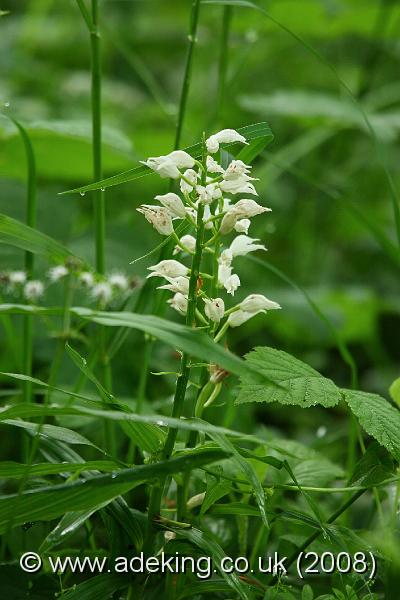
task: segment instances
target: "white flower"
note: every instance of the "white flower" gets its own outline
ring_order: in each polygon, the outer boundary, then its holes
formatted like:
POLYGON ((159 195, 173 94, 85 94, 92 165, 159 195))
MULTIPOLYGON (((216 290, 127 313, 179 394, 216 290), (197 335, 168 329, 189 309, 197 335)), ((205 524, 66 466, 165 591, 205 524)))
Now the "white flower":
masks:
POLYGON ((224 173, 224 169, 223 168, 215 159, 208 155, 206 161, 206 167, 208 172, 213 173, 224 173))
POLYGON ((169 277, 165 277, 169 283, 158 287, 157 289, 165 289, 171 291, 175 293, 180 293, 187 296, 189 291, 189 279, 186 277, 180 276, 175 278, 169 277))
POLYGON ((183 151, 178 150, 172 152, 165 156, 153 157, 148 158, 147 161, 140 161, 145 165, 159 174, 163 178, 170 178, 177 179, 180 175, 179 168, 191 168, 195 163, 194 159, 187 153, 183 151))
POLYGON ((180 176, 180 172, 176 165, 169 159, 165 156, 161 156, 159 157, 151 157, 146 160, 148 161, 139 161, 143 164, 147 166, 154 171, 159 174, 161 178, 169 178, 176 179, 180 176))
POLYGON ((186 181, 182 178, 180 182, 180 188, 182 193, 186 194, 192 192, 193 188, 196 184, 197 182, 198 174, 192 169, 188 169, 183 173, 183 177, 188 181, 186 181))
POLYGON ((61 265, 59 265, 51 268, 48 273, 48 277, 52 282, 56 282, 68 275, 68 270, 65 266, 61 265))
POLYGON ((221 189, 225 192, 234 194, 241 193, 249 193, 254 195, 258 195, 254 185, 250 183, 251 178, 244 174, 235 177, 223 180, 220 184, 221 189))
POLYGON ((8 275, 8 279, 10 284, 15 285, 22 285, 26 282, 27 276, 25 272, 23 271, 11 271, 8 275))
POLYGON ((221 254, 219 258, 219 264, 227 266, 230 266, 232 262, 233 258, 233 254, 230 248, 224 250, 221 254))
POLYGON ((244 233, 247 235, 249 228, 251 223, 249 219, 239 219, 234 226, 235 231, 239 233, 244 233))
POLYGON ((175 278, 181 276, 186 276, 188 272, 188 268, 177 261, 172 259, 167 260, 163 260, 157 264, 148 268, 148 270, 153 271, 146 277, 148 278, 156 276, 163 277, 168 277, 175 278))
POLYGON ((168 235, 172 234, 174 230, 173 228, 172 219, 168 209, 164 207, 161 207, 149 205, 142 205, 136 209, 139 212, 144 215, 147 221, 151 223, 156 230, 162 235, 168 235))
POLYGON ((191 155, 184 151, 180 150, 175 150, 165 156, 174 163, 178 168, 182 168, 186 169, 191 168, 195 165, 195 161, 191 155))
POLYGON ((231 206, 225 214, 221 222, 220 230, 221 234, 229 233, 235 226, 238 220, 240 219, 252 217, 265 212, 270 212, 271 209, 262 206, 252 199, 240 199, 235 205, 231 206))
POLYGON ((240 310, 234 312, 229 315, 227 323, 228 323, 230 327, 237 327, 241 325, 253 317, 260 312, 264 312, 265 311, 251 312, 247 312, 240 310))
POLYGON ((232 273, 232 267, 228 264, 229 265, 225 264, 221 263, 223 264, 219 264, 218 271, 218 283, 223 286, 232 273))
POLYGON ((204 298, 205 306, 205 313, 208 318, 212 321, 218 323, 224 317, 225 307, 223 299, 219 298, 212 299, 208 299, 204 298))
POLYGON ((224 283, 224 286, 227 291, 227 293, 233 296, 235 292, 240 285, 240 280, 238 276, 239 275, 233 274, 226 279, 224 283))
POLYGON ((25 285, 24 290, 24 295, 26 299, 33 302, 39 299, 43 295, 44 291, 44 286, 42 282, 37 280, 28 281, 25 285))
POLYGON ((239 304, 240 310, 250 313, 257 313, 261 311, 272 310, 280 309, 282 307, 279 304, 267 298, 263 295, 259 294, 252 294, 248 296, 239 304))
POLYGON ((90 272, 83 272, 79 275, 79 279, 82 284, 87 287, 92 287, 94 283, 94 277, 92 273, 90 272))
MULTIPOLYGON (((195 252, 196 240, 192 235, 186 234, 188 235, 185 235, 180 238, 180 242, 192 252, 195 252)), ((174 255, 182 251, 183 249, 178 245, 176 245, 174 249, 173 254, 174 255)))
POLYGON ((236 131, 232 129, 225 129, 209 137, 206 142, 207 151, 212 154, 216 153, 219 149, 220 143, 230 143, 239 142, 247 144, 246 139, 240 134, 236 131))
POLYGON ((111 285, 106 281, 97 283, 92 289, 91 292, 93 298, 98 301, 105 304, 109 302, 113 295, 113 291, 111 285))
POLYGON ((213 228, 213 223, 211 219, 212 215, 210 208, 210 207, 207 203, 204 208, 203 219, 203 220, 205 224, 205 229, 207 229, 208 230, 213 228))
POLYGON ((261 244, 254 244, 259 240, 253 239, 245 235, 238 235, 233 241, 230 246, 230 250, 232 254, 232 257, 243 256, 251 252, 258 250, 266 250, 265 246, 261 244))
POLYGON ((178 292, 171 299, 167 300, 167 303, 174 309, 178 312, 184 315, 186 314, 188 306, 188 300, 183 294, 178 292))
POLYGON ((259 205, 255 200, 251 199, 240 199, 232 208, 235 212, 237 214, 242 218, 247 218, 256 216, 265 212, 271 212, 270 208, 259 205))
POLYGON ((248 175, 253 167, 246 165, 242 160, 233 160, 229 165, 224 174, 224 179, 226 180, 231 179, 235 179, 239 176, 244 175, 248 175))
POLYGON ((115 272, 110 275, 108 279, 109 284, 115 288, 121 291, 124 291, 128 289, 129 285, 128 279, 125 274, 117 272, 115 272))
POLYGON ((200 201, 206 204, 210 204, 213 200, 221 198, 222 194, 218 184, 209 184, 205 186, 199 185, 196 186, 196 191, 198 195, 200 201))
POLYGON ((156 200, 158 200, 168 210, 172 217, 176 216, 180 218, 186 218, 186 212, 185 207, 181 199, 177 194, 173 193, 166 193, 168 194, 154 196, 156 200))

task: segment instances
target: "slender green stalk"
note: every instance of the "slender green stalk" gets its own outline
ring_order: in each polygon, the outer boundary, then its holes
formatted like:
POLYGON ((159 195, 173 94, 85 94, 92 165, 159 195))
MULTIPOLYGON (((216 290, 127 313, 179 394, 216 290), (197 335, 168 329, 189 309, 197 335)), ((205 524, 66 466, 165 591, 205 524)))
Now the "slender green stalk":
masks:
MULTIPOLYGON (((18 121, 11 119, 18 129, 22 139, 24 146, 27 164, 27 185, 26 208, 26 224, 32 228, 36 227, 37 200, 36 189, 36 166, 33 148, 27 132, 18 121)), ((22 372, 26 375, 32 376, 33 346, 33 319, 32 315, 25 315, 23 318, 23 339, 22 372)), ((25 270, 28 276, 32 278, 34 267, 34 254, 26 250, 24 261, 25 270)), ((23 382, 23 402, 27 403, 32 401, 32 384, 29 382, 23 382)), ((29 453, 29 439, 24 435, 23 442, 23 456, 25 461, 29 453)))
MULTIPOLYGON (((294 551, 288 558, 284 568, 288 569, 293 563, 297 558, 301 551, 302 552, 309 546, 322 534, 322 530, 317 530, 306 539, 303 544, 294 551)), ((345 502, 330 516, 326 522, 327 524, 331 524, 349 508, 366 490, 359 490, 354 494, 345 502)), ((277 577, 276 575, 273 579, 273 581, 276 581, 277 577)))
MULTIPOLYGON (((195 45, 197 41, 197 34, 199 21, 200 7, 200 0, 193 0, 190 17, 190 22, 188 38, 189 40, 187 51, 185 67, 180 97, 179 108, 175 135, 174 148, 176 151, 180 147, 190 88, 193 59, 195 45)), ((137 395, 142 394, 145 398, 149 369, 149 365, 151 358, 152 350, 154 339, 145 338, 144 343, 144 360, 142 366, 137 395)), ((161 293, 156 300, 154 314, 159 314, 165 304, 163 301, 165 296, 161 293)), ((139 299, 139 303, 143 299, 147 292, 150 292, 154 283, 150 280, 146 282, 139 299)), ((162 260, 169 252, 171 247, 171 242, 162 247, 158 260, 162 260)))
MULTIPOLYGON (((186 319, 186 326, 195 327, 196 321, 197 288, 201 264, 204 242, 204 203, 199 203, 197 214, 196 228, 197 227, 195 252, 192 260, 191 271, 189 282, 188 305, 186 319)), ((190 358, 187 353, 183 353, 181 358, 180 373, 177 381, 173 404, 172 417, 179 418, 182 414, 186 391, 190 373, 190 358)), ((160 514, 161 496, 165 481, 161 481, 154 485, 151 492, 148 513, 148 521, 147 534, 145 544, 145 551, 149 551, 152 549, 154 534, 154 518, 160 514)), ((166 440, 161 456, 162 460, 169 459, 174 447, 178 431, 177 429, 169 428, 166 440)), ((203 140, 203 171, 202 184, 205 184, 206 172, 206 152, 204 135, 203 140)))
POLYGON ((228 58, 229 35, 232 16, 232 6, 227 5, 223 7, 221 41, 218 71, 218 85, 216 111, 216 121, 223 121, 223 113, 225 101, 228 58))
MULTIPOLYGON (((101 109, 101 41, 99 29, 99 15, 98 0, 92 0, 92 25, 90 33, 91 53, 91 100, 92 122, 92 145, 93 175, 94 181, 98 181, 102 179, 102 132, 101 109)), ((104 274, 105 270, 105 199, 104 192, 97 190, 94 193, 94 213, 96 236, 96 269, 100 274, 104 274)))
POLYGON ((177 149, 180 147, 183 127, 186 112, 190 86, 192 68, 194 48, 197 41, 197 33, 199 20, 200 6, 200 0, 193 0, 190 19, 189 38, 184 75, 180 99, 177 125, 176 129, 175 142, 174 148, 177 149))
MULTIPOLYGON (((101 39, 99 25, 99 0, 91 0, 91 13, 87 10, 83 0, 76 1, 90 33, 91 65, 91 103, 92 125, 92 147, 93 181, 99 181, 103 178, 102 159, 102 129, 101 96, 102 73, 101 62, 101 39)), ((104 274, 106 269, 105 262, 105 193, 101 190, 94 190, 93 195, 93 205, 95 228, 95 261, 96 269, 99 274, 104 274)), ((99 352, 102 371, 103 384, 110 390, 112 381, 110 364, 106 349, 106 332, 104 328, 100 328, 98 334, 99 352)), ((116 444, 114 427, 112 423, 105 421, 105 439, 108 450, 113 454, 116 444)))

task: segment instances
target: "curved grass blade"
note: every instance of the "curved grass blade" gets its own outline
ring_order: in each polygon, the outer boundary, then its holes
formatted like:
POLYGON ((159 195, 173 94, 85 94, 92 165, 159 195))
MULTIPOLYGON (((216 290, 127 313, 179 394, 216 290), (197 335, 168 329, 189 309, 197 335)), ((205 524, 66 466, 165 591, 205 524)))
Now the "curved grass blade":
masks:
POLYGON ((120 313, 95 311, 79 307, 70 309, 76 315, 86 320, 107 326, 116 327, 126 327, 141 330, 190 355, 219 365, 231 373, 239 375, 245 372, 249 375, 249 368, 253 377, 258 379, 263 378, 258 372, 252 369, 240 358, 216 344, 203 332, 189 328, 189 327, 160 318, 147 315, 142 315, 125 312, 120 313))
POLYGON ((55 485, 48 487, 25 491, 20 495, 16 494, 0 496, 0 532, 4 532, 11 520, 14 527, 29 521, 35 521, 39 520, 48 521, 58 517, 66 512, 84 510, 101 503, 112 500, 120 495, 125 493, 142 483, 218 461, 228 457, 227 453, 220 450, 207 450, 182 456, 156 463, 136 466, 134 468, 122 469, 111 474, 96 476, 90 479, 55 485))
MULTIPOLYGON (((155 173, 144 164, 135 168, 111 177, 102 180, 97 182, 62 192, 59 194, 81 193, 101 189, 105 189, 109 187, 126 183, 150 174, 155 173)), ((266 122, 262 122, 246 126, 238 129, 238 132, 245 137, 250 142, 259 138, 265 138, 264 146, 273 140, 273 135, 269 126, 266 122)), ((184 149, 188 153, 195 158, 201 157, 202 149, 201 143, 198 143, 184 149)), ((225 149, 235 144, 222 144, 225 149)))
POLYGON ((33 254, 37 254, 45 256, 52 261, 63 261, 68 258, 73 257, 73 254, 64 246, 49 236, 39 231, 28 226, 21 222, 3 214, 0 214, 0 243, 11 245, 24 250, 33 254))

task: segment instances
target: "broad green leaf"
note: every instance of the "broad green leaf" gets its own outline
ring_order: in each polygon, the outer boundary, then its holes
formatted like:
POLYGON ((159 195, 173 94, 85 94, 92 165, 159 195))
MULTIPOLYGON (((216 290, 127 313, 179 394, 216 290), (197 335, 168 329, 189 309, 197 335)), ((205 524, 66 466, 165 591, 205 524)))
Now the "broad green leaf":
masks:
POLYGON ((34 229, 23 223, 0 213, 0 243, 11 245, 33 253, 42 255, 53 261, 62 261, 73 256, 71 252, 57 241, 35 229, 34 229))
MULTIPOLYGON (((125 172, 103 180, 77 188, 63 192, 61 194, 76 193, 85 193, 93 190, 106 188, 128 182, 152 173, 154 172, 145 165, 140 166, 125 172)), ((264 146, 273 139, 273 135, 268 124, 264 122, 243 127, 238 129, 238 132, 246 138, 250 142, 259 138, 264 138, 264 146)), ((183 149, 197 159, 201 156, 202 149, 201 142, 194 145, 183 149)), ((234 144, 223 144, 224 149, 234 144)))
POLYGON ((396 378, 392 383, 389 389, 389 392, 392 399, 399 407, 400 405, 400 378, 396 378))
MULTIPOLYGON (((212 341, 210 337, 203 332, 162 318, 148 315, 143 315, 127 312, 109 312, 95 311, 82 307, 72 307, 71 313, 83 319, 106 326, 133 329, 143 331, 166 343, 195 357, 205 361, 217 364, 233 374, 238 375, 245 374, 252 376, 253 380, 262 382, 268 380, 271 387, 280 387, 280 384, 268 379, 266 373, 261 373, 254 369, 249 362, 245 361, 212 341)), ((0 313, 9 314, 23 314, 27 313, 36 315, 45 314, 58 314, 61 309, 51 308, 32 307, 28 311, 24 305, 12 304, 0 305, 0 313)))
POLYGON ((31 403, 21 403, 13 406, 0 408, 0 422, 10 418, 31 418, 47 416, 60 416, 73 415, 90 416, 108 419, 115 421, 130 421, 140 423, 148 423, 157 425, 161 427, 169 427, 187 431, 191 431, 202 432, 207 434, 216 433, 232 436, 242 439, 249 442, 259 444, 260 440, 253 436, 244 436, 239 432, 222 427, 216 426, 211 424, 197 419, 175 418, 158 414, 146 415, 139 415, 135 413, 127 413, 120 411, 95 409, 90 407, 73 405, 64 407, 51 404, 47 406, 31 403))
POLYGON ((75 314, 86 320, 113 327, 124 327, 141 330, 163 341, 168 344, 200 359, 217 364, 233 374, 268 380, 272 390, 278 385, 264 371, 260 374, 250 361, 244 361, 219 345, 214 343, 210 337, 201 331, 157 317, 126 312, 100 312, 78 307, 70 310, 75 314))
POLYGON ((361 391, 343 390, 345 400, 367 433, 373 437, 390 452, 390 453, 399 463, 400 459, 400 411, 392 406, 389 402, 377 394, 369 393, 361 391))
POLYGON ((266 511, 264 490, 255 470, 249 461, 245 459, 237 449, 224 435, 218 434, 209 434, 223 450, 232 455, 232 459, 236 462, 238 468, 244 475, 251 486, 265 527, 269 528, 269 525, 266 511))
MULTIPOLYGON (((121 426, 126 435, 132 439, 138 447, 150 453, 156 453, 162 446, 165 438, 165 434, 159 426, 150 424, 129 422, 122 422, 121 426)), ((95 385, 101 397, 106 404, 112 403, 125 412, 132 412, 129 408, 114 398, 114 396, 108 391, 107 391, 87 365, 87 361, 75 350, 68 344, 66 344, 66 351, 80 371, 95 385)))
POLYGON ((29 521, 42 520, 46 521, 54 519, 67 512, 84 510, 113 499, 127 492, 142 483, 189 469, 193 469, 222 459, 227 457, 227 453, 219 450, 205 450, 152 464, 141 465, 126 469, 122 469, 110 474, 96 476, 86 480, 82 480, 26 491, 21 494, 4 495, 0 496, 0 532, 4 532, 7 528, 9 523, 14 527, 29 521))
POLYGON ((113 597, 114 593, 127 587, 128 583, 125 579, 115 574, 105 573, 90 578, 66 591, 62 595, 63 600, 108 600, 113 597))
POLYGON ((33 434, 39 433, 40 436, 58 440, 68 444, 76 444, 92 446, 92 447, 97 448, 92 442, 80 434, 72 430, 58 426, 46 424, 41 425, 34 423, 20 420, 4 419, 0 423, 16 427, 22 428, 33 434))
POLYGON ((229 494, 232 489, 232 483, 225 481, 218 482, 218 480, 215 480, 215 484, 207 488, 205 496, 201 506, 200 514, 202 515, 206 513, 217 501, 226 495, 229 494))
POLYGON ((117 464, 111 461, 101 460, 96 461, 86 461, 82 463, 42 463, 29 465, 12 461, 6 461, 0 462, 0 478, 22 478, 28 470, 30 476, 37 476, 56 475, 62 473, 79 473, 93 470, 106 472, 110 472, 120 468, 117 464))
POLYGON ((385 449, 376 442, 372 442, 367 449, 365 453, 358 462, 350 479, 349 485, 370 487, 376 485, 377 485, 393 476, 394 470, 394 465, 392 459, 385 449))
POLYGON ((82 511, 68 512, 64 515, 56 526, 46 537, 41 544, 40 549, 41 552, 46 553, 52 548, 67 540, 70 536, 74 534, 76 530, 80 528, 90 516, 108 504, 108 500, 99 505, 95 505, 92 507, 82 511))
MULTIPOLYGON (((61 182, 60 180, 73 182, 90 179, 92 174, 91 123, 87 121, 70 121, 46 121, 24 122, 24 127, 30 138, 34 147, 39 177, 61 182)), ((25 168, 23 150, 16 129, 8 124, 3 120, 0 124, 0 175, 9 178, 23 179, 25 175, 25 168)), ((107 126, 103 126, 102 147, 104 173, 110 173, 130 167, 135 159, 133 154, 130 140, 121 132, 107 126)))
POLYGON ((203 551, 205 556, 210 556, 212 559, 214 567, 219 571, 221 576, 242 600, 252 600, 253 594, 250 587, 241 581, 239 577, 235 573, 229 574, 220 569, 221 562, 225 556, 224 552, 217 542, 213 538, 210 534, 206 533, 195 528, 185 529, 170 527, 176 534, 178 539, 183 539, 191 543, 199 548, 203 551))
POLYGON ((186 598, 191 598, 200 597, 204 594, 215 594, 224 593, 229 595, 231 587, 225 581, 221 580, 217 580, 213 579, 212 581, 201 581, 201 583, 191 583, 190 586, 186 586, 178 596, 178 600, 182 600, 186 598))
POLYGON ((277 402, 287 405, 296 405, 306 408, 320 404, 326 407, 335 406, 341 398, 340 391, 332 381, 324 377, 307 364, 282 351, 267 347, 258 347, 246 356, 246 363, 263 374, 270 380, 282 387, 270 386, 268 382, 264 384, 255 383, 253 379, 247 375, 241 376, 241 387, 236 404, 252 402, 277 402))

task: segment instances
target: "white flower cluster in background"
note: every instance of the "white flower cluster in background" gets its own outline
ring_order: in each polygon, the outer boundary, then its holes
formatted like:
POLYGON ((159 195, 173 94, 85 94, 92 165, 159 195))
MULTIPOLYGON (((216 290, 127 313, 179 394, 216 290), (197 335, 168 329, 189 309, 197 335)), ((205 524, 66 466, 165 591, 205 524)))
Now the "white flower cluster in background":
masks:
POLYGON ((164 156, 152 157, 142 163, 164 178, 175 179, 181 194, 173 192, 155 196, 156 205, 144 204, 137 209, 162 236, 171 236, 176 242, 172 257, 150 267, 148 277, 159 277, 166 281, 159 289, 171 291, 173 295, 167 302, 174 309, 184 316, 187 312, 191 268, 182 261, 195 255, 200 228, 206 234, 201 236, 203 260, 202 265, 209 264, 211 272, 200 271, 196 293, 203 301, 197 303, 197 318, 202 324, 209 323, 219 340, 228 327, 237 327, 257 314, 280 308, 279 304, 259 294, 251 294, 241 302, 226 310, 223 294, 234 295, 242 283, 234 270, 237 259, 252 252, 267 250, 260 240, 248 236, 252 218, 271 211, 256 201, 257 193, 254 183, 256 179, 251 176, 252 167, 239 160, 232 160, 225 169, 214 156, 220 149, 221 144, 241 143, 247 145, 247 140, 235 130, 225 129, 209 137, 205 142, 207 154, 201 162, 184 151, 174 151, 164 156), (198 222, 198 212, 201 205, 203 214, 201 228, 198 222), (178 236, 177 228, 182 231, 181 223, 186 227, 185 235, 178 236), (231 234, 238 234, 230 241, 226 241, 231 234))
POLYGON ((22 298, 29 303, 36 303, 44 296, 45 292, 51 285, 67 281, 74 289, 81 288, 87 292, 91 301, 96 303, 102 308, 106 307, 112 300, 123 297, 134 285, 123 272, 113 272, 107 276, 101 276, 89 270, 83 270, 73 265, 58 265, 50 268, 43 280, 30 279, 25 271, 19 270, 0 273, 0 282, 5 294, 12 297, 22 298))

